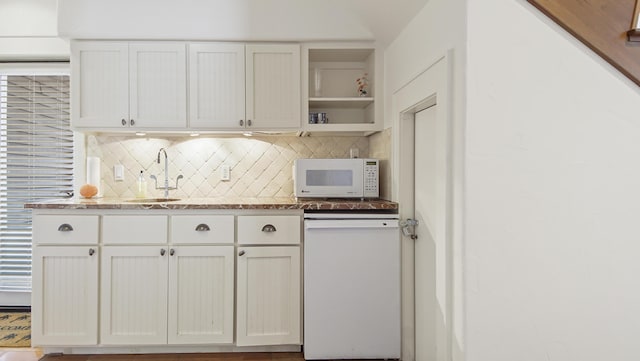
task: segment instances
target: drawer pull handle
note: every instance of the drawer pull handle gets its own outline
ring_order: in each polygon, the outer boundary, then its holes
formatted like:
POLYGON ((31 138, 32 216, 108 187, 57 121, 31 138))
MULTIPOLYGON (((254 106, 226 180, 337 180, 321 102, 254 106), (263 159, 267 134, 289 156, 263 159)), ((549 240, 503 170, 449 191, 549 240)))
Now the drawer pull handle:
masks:
POLYGON ((274 232, 276 231, 276 227, 270 224, 267 224, 263 226, 262 229, 263 232, 274 232))
POLYGON ((198 231, 210 231, 210 227, 206 224, 200 224, 196 226, 195 230, 198 231))
POLYGON ((126 126, 127 123, 125 119, 123 118, 121 121, 122 125, 125 126, 126 126))
POLYGON ((89 255, 92 256, 95 254, 95 250, 92 248, 90 248, 89 251, 89 255))
POLYGON ((173 256, 175 254, 175 250, 174 249, 170 249, 170 256, 173 256))
POLYGON ((135 120, 134 119, 130 119, 130 125, 133 126, 135 125, 135 120))
POLYGON ((66 232, 73 231, 73 227, 69 224, 65 223, 66 224, 62 224, 58 227, 58 231, 62 232, 66 232))
POLYGON ((245 253, 244 249, 243 251, 242 249, 239 253, 239 256, 243 256, 245 253))
POLYGON ((161 249, 160 251, 160 255, 163 256, 165 255, 166 251, 165 249, 161 249))

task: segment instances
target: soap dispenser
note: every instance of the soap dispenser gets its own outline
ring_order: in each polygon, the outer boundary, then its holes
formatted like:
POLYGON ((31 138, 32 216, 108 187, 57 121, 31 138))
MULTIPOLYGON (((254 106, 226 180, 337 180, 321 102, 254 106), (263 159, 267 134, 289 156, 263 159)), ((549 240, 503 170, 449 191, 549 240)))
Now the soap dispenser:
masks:
POLYGON ((142 170, 141 169, 137 182, 136 197, 139 198, 146 198, 147 194, 147 183, 142 170))

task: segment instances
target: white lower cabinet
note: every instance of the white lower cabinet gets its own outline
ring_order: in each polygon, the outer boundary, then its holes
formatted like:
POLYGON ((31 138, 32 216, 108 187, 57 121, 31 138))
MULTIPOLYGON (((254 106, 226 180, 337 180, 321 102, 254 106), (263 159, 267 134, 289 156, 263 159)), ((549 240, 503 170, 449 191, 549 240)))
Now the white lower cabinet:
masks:
POLYGON ((102 250, 101 265, 101 326, 100 335, 101 343, 106 345, 155 344, 167 344, 167 324, 168 254, 166 246, 104 246, 102 250))
POLYGON ((197 344, 233 343, 233 246, 104 246, 102 260, 101 343, 107 345, 197 344))
POLYGON ((300 299, 300 248, 292 246, 284 247, 238 247, 237 289, 237 329, 236 345, 241 346, 270 345, 290 345, 301 344, 300 299))
POLYGON ((192 212, 122 213, 114 211, 87 213, 54 211, 48 210, 44 214, 34 211, 32 319, 32 345, 49 347, 110 346, 199 345, 206 346, 225 345, 246 346, 301 345, 301 218, 298 214, 272 215, 267 212, 248 215, 212 214, 192 212))
POLYGON ((169 271, 168 344, 228 344, 233 343, 234 288, 234 246, 180 246, 170 249, 169 271))
POLYGON ((32 280, 33 284, 32 297, 32 346, 55 345, 96 345, 98 338, 98 262, 97 246, 37 246, 33 248, 32 261, 32 280))

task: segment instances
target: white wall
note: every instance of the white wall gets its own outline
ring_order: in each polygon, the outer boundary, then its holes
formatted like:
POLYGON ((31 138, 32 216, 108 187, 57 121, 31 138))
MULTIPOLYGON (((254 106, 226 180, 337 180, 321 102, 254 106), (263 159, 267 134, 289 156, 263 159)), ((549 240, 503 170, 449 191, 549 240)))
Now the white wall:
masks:
MULTIPOLYGON (((463 140, 465 101, 466 25, 466 0, 430 0, 387 48, 385 52, 385 124, 388 126, 397 121, 399 115, 392 112, 392 101, 394 94, 452 50, 453 78, 449 85, 452 90, 450 112, 452 116, 453 148, 452 160, 453 164, 453 236, 452 250, 454 254, 453 269, 453 304, 444 306, 453 308, 453 334, 451 356, 454 361, 463 359, 464 344, 462 302, 462 289, 461 222, 462 218, 463 140)), ((403 276, 403 360, 413 360, 413 351, 406 339, 413 337, 412 313, 406 309, 413 306, 412 299, 413 275, 413 260, 406 259, 413 256, 411 243, 405 239, 403 246, 403 255, 404 259, 403 276)), ((393 199, 397 200, 399 192, 398 156, 400 141, 400 135, 396 128, 393 137, 394 166, 393 183, 393 199)), ((414 215, 405 214, 407 206, 400 203, 400 212, 402 217, 414 215)), ((435 342, 435 340, 416 340, 416 342, 435 342)))
POLYGON ((56 0, 0 0, 0 60, 12 60, 69 59, 69 48, 67 42, 57 37, 57 15, 56 0))
POLYGON ((427 0, 398 0, 391 2, 384 0, 232 0, 138 0, 134 1, 122 0, 59 0, 59 34, 64 37, 79 39, 170 39, 193 40, 260 41, 368 40, 376 40, 382 43, 394 38, 406 23, 427 0))
POLYGON ((636 360, 640 354, 638 327, 640 323, 640 245, 637 226, 640 213, 640 91, 636 86, 524 1, 485 0, 468 2, 468 89, 466 167, 467 198, 466 202, 467 338, 467 361, 592 360, 636 360))

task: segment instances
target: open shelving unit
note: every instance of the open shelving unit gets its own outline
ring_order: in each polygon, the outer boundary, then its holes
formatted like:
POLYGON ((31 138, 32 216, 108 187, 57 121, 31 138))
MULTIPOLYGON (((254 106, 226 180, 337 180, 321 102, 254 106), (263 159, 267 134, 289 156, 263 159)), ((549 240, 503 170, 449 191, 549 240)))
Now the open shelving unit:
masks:
POLYGON ((375 132, 381 129, 376 118, 376 109, 377 105, 375 100, 376 56, 375 48, 370 44, 338 43, 340 44, 312 44, 303 49, 303 81, 307 82, 303 89, 303 114, 308 117, 303 120, 303 130, 310 132, 358 132, 366 134, 375 132), (327 123, 310 123, 310 113, 326 113, 328 119, 327 123), (368 82, 366 89, 366 94, 359 94, 357 79, 366 75, 368 82))

